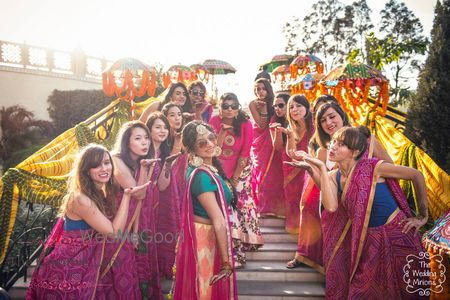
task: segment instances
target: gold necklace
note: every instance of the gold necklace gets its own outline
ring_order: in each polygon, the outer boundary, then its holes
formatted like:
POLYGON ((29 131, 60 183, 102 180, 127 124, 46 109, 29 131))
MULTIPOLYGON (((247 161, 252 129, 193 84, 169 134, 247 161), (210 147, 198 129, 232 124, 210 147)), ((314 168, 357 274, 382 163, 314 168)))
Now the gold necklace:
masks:
POLYGON ((208 169, 217 175, 218 175, 218 169, 212 165, 210 165, 203 163, 203 166, 207 167, 208 169))

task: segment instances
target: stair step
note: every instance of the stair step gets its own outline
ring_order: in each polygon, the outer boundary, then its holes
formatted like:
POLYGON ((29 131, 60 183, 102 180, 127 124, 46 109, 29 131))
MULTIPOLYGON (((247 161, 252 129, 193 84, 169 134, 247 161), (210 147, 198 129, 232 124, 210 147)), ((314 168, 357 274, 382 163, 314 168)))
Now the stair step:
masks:
POLYGON ((292 243, 292 242, 296 243, 298 238, 298 235, 290 234, 286 232, 284 227, 261 227, 261 232, 266 243, 292 243))
POLYGON ((279 261, 286 260, 286 261, 290 260, 294 257, 297 247, 297 243, 266 243, 258 251, 252 252, 246 252, 246 259, 249 261, 256 260, 279 261))
POLYGON ((268 281, 291 282, 324 282, 324 276, 313 269, 305 266, 293 269, 286 268, 286 261, 248 261, 244 267, 237 270, 237 279, 241 281, 268 281))
POLYGON ((248 300, 253 299, 264 300, 287 299, 291 300, 296 299, 324 299, 325 295, 325 287, 324 283, 310 282, 287 282, 269 281, 271 282, 263 281, 239 281, 237 282, 239 297, 240 300, 248 300))
POLYGON ((26 296, 31 277, 27 278, 27 279, 26 283, 23 278, 24 277, 20 277, 15 283, 14 286, 9 289, 8 293, 12 300, 21 300, 26 298, 26 296))
POLYGON ((261 217, 258 219, 260 227, 284 227, 285 225, 285 219, 270 217, 261 217))

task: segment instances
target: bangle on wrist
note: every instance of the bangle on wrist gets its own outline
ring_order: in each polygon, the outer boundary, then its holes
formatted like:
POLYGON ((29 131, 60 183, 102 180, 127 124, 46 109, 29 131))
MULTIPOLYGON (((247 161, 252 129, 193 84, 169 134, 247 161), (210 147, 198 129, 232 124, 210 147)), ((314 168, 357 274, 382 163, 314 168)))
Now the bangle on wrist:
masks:
POLYGON ((233 269, 230 263, 228 262, 223 262, 221 265, 220 271, 221 269, 221 271, 224 270, 231 270, 233 269))

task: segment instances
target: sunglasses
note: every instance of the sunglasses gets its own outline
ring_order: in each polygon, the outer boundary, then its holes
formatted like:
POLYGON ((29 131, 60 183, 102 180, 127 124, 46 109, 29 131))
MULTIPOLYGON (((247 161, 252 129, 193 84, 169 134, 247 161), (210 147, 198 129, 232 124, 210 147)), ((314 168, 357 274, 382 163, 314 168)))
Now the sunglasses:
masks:
POLYGON ((216 134, 215 134, 211 132, 211 134, 210 132, 205 140, 204 138, 196 143, 197 148, 203 149, 207 147, 208 145, 208 141, 216 144, 217 138, 216 134))
POLYGON ((285 107, 285 103, 277 103, 279 104, 275 104, 272 106, 274 109, 278 108, 279 109, 283 109, 285 107))
POLYGON ((222 109, 224 110, 228 110, 230 107, 232 110, 236 110, 239 109, 239 104, 230 104, 232 105, 224 103, 221 106, 222 109))
POLYGON ((195 90, 191 91, 191 94, 194 96, 204 96, 205 94, 205 92, 201 91, 193 91, 195 90))

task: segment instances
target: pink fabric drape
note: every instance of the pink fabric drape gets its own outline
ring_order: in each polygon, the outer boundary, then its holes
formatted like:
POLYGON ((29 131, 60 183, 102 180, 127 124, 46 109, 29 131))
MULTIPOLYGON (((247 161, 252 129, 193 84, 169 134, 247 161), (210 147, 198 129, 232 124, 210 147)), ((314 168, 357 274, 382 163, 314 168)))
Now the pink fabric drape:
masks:
POLYGON ((253 161, 252 180, 252 185, 253 197, 259 213, 262 215, 272 215, 280 217, 284 217, 285 213, 285 208, 282 175, 282 155, 280 151, 277 151, 273 148, 271 136, 268 128, 263 130, 254 123, 253 130, 253 138, 252 151, 254 155, 253 161))
POLYGON ((172 278, 172 270, 175 260, 175 248, 180 229, 181 221, 181 210, 182 198, 184 194, 184 190, 186 185, 185 174, 186 174, 187 158, 187 154, 182 154, 177 158, 172 167, 170 184, 165 191, 160 192, 159 203, 157 210, 157 216, 156 229, 159 235, 163 237, 161 242, 157 243, 158 263, 161 276, 168 278, 172 278))
MULTIPOLYGON (((193 214, 193 206, 191 194, 191 186, 196 173, 200 171, 206 172, 214 181, 220 189, 216 194, 217 201, 227 221, 228 251, 228 255, 234 267, 232 251, 231 228, 228 214, 228 210, 222 186, 217 178, 208 170, 199 167, 193 171, 189 179, 182 206, 182 223, 180 237, 178 243, 178 249, 176 257, 176 273, 174 287, 174 300, 195 300, 199 299, 199 282, 198 282, 200 267, 197 261, 197 239, 195 233, 193 214)), ((237 299, 237 290, 235 272, 230 278, 219 281, 213 286, 212 299, 222 300, 237 299)), ((220 269, 220 258, 219 251, 216 252, 213 269, 215 274, 219 273, 220 269)))
MULTIPOLYGON (((286 213, 286 220, 285 227, 287 232, 295 234, 299 232, 300 204, 305 178, 306 171, 283 163, 282 168, 283 172, 284 184, 283 182, 286 213)), ((296 144, 296 150, 301 150, 307 152, 309 140, 312 135, 313 131, 304 134, 303 138, 296 144)), ((283 161, 291 161, 291 159, 283 150, 283 161)))
MULTIPOLYGON (((332 213, 324 211, 322 215, 323 251, 323 258, 326 271, 326 298, 331 299, 374 299, 381 297, 388 299, 415 298, 419 295, 406 292, 403 279, 403 267, 406 263, 406 255, 413 254, 419 256, 420 251, 423 251, 419 237, 414 237, 412 232, 405 234, 401 233, 402 226, 398 223, 401 219, 411 216, 406 200, 396 180, 388 179, 386 181, 400 209, 399 214, 389 223, 378 227, 368 228, 368 224, 377 180, 375 174, 377 166, 382 162, 377 159, 360 159, 343 190, 337 212, 332 213)), ((420 266, 413 266, 420 270, 420 266)))

